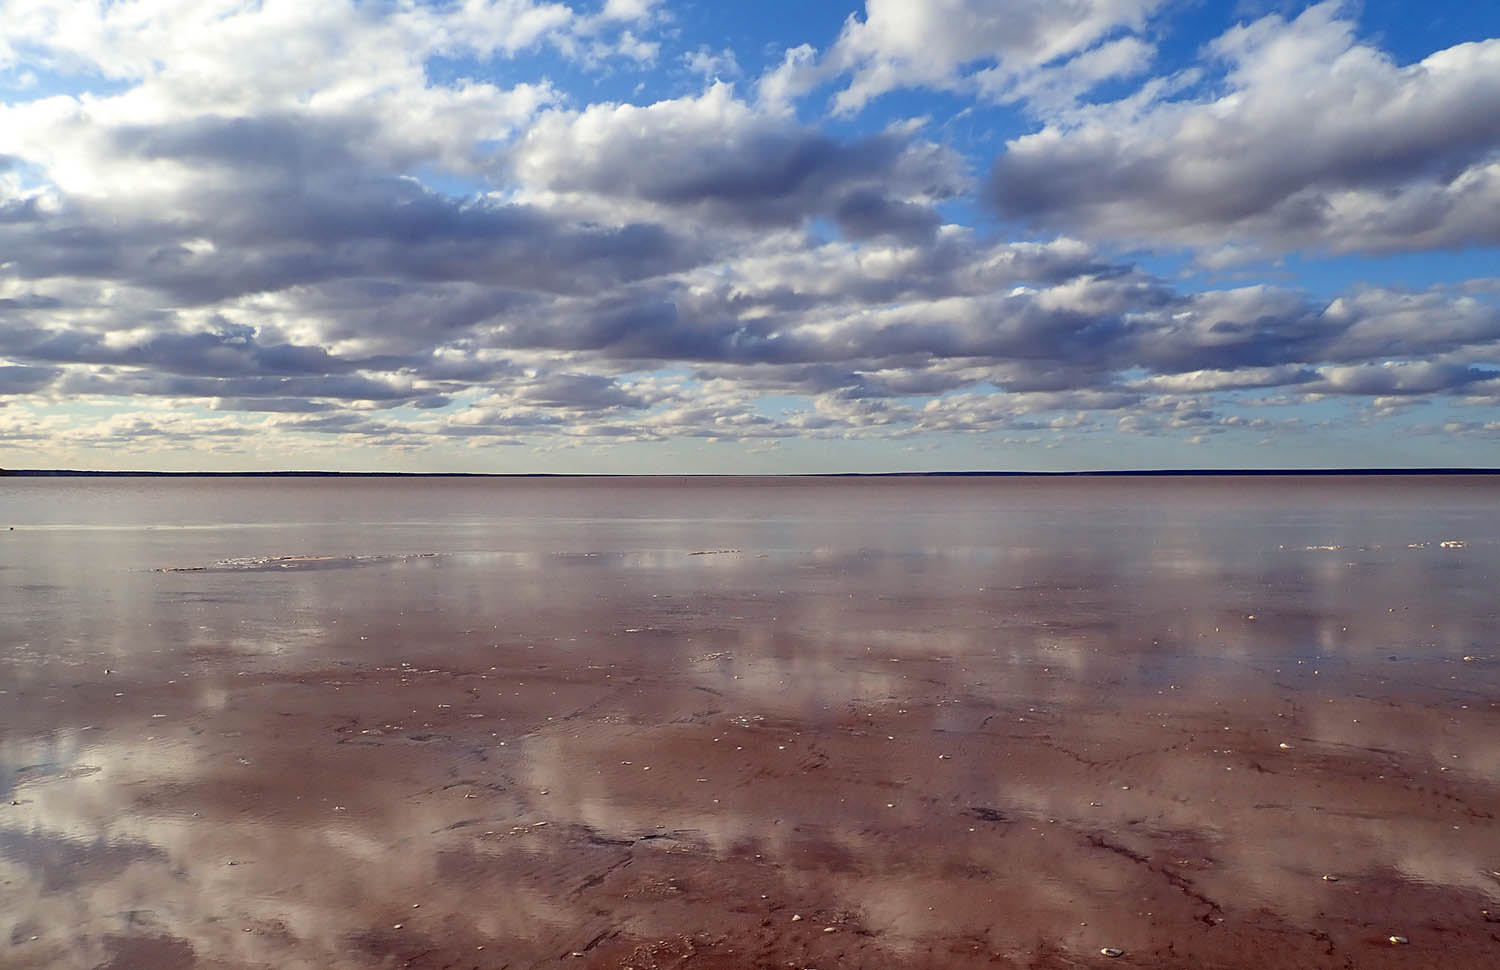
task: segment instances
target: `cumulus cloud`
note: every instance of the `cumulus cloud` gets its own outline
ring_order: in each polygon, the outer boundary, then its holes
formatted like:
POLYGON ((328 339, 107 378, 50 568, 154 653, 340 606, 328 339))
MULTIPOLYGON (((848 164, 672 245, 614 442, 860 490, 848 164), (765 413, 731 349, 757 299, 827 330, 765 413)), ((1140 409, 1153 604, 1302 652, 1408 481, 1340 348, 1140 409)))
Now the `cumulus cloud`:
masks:
POLYGON ((416 449, 447 441, 463 445, 871 438, 997 433, 1043 442, 1096 433, 1233 435, 1299 427, 1273 410, 1317 398, 1390 409, 1439 397, 1478 409, 1500 401, 1500 287, 1480 279, 1421 289, 1355 285, 1322 299, 1291 285, 1185 286, 1122 259, 1098 241, 1130 238, 1253 254, 1287 246, 1427 246, 1435 238, 1483 241, 1495 207, 1422 208, 1421 193, 1479 185, 1494 162, 1493 41, 1464 45, 1403 67, 1359 39, 1336 7, 1234 28, 1211 46, 1222 80, 1154 79, 1125 102, 1088 104, 1094 85, 1145 70, 1155 53, 1144 30, 1161 6, 1147 0, 1077 0, 1069 3, 871 2, 823 53, 803 44, 740 92, 734 51, 695 44, 674 51, 670 8, 639 0, 579 5, 520 0, 370 8, 334 0, 277 11, 255 4, 68 6, 0 1, 8 25, 0 60, 111 80, 95 94, 35 93, 0 105, 0 401, 6 447, 185 447, 194 437, 247 454, 296 441, 416 449), (974 163, 923 118, 880 127, 806 117, 804 94, 834 80, 849 112, 898 87, 1023 104, 1040 129, 1009 144, 984 187, 1004 214, 1043 226, 1039 238, 1012 241, 974 214, 974 163), (700 87, 595 102, 535 74, 512 84, 438 71, 539 52, 604 77, 659 56, 665 76, 700 87), (1435 221, 1432 238, 1397 218, 1411 206, 1435 221), (1359 192, 1384 201, 1351 222, 1359 192), (1323 115, 1351 97, 1361 110, 1323 115))
POLYGON ((340 280, 376 277, 394 282, 480 279, 562 292, 616 285, 689 265, 694 260, 686 242, 658 224, 578 225, 529 207, 445 198, 399 180, 366 185, 309 184, 288 195, 257 200, 261 205, 236 205, 232 198, 206 198, 198 220, 161 223, 144 213, 130 221, 107 222, 108 214, 80 205, 45 221, 0 226, 0 242, 17 256, 8 266, 21 281, 65 277, 120 280, 159 291, 177 305, 208 304, 245 295, 340 280))
POLYGON ((243 0, 211 0, 186 6, 166 0, 142 0, 128 4, 81 4, 60 0, 8 0, 0 9, 8 28, 0 41, 0 66, 20 61, 61 72, 95 71, 107 78, 180 77, 195 73, 205 88, 199 97, 217 97, 229 92, 234 81, 250 71, 259 72, 264 89, 239 93, 245 99, 300 92, 340 96, 338 81, 357 89, 379 82, 380 69, 436 53, 512 54, 545 42, 572 53, 578 39, 649 20, 657 3, 646 0, 609 0, 598 14, 584 14, 568 3, 530 0, 477 0, 443 5, 403 4, 383 9, 336 0, 272 7, 243 0))
POLYGON ((1328 390, 1338 393, 1379 396, 1405 396, 1458 391, 1470 385, 1495 378, 1496 371, 1463 364, 1437 361, 1389 361, 1379 364, 1328 367, 1321 375, 1328 390))
POLYGON ((553 111, 543 114, 519 142, 512 159, 521 184, 584 203, 638 205, 645 214, 668 210, 717 224, 729 223, 753 228, 797 227, 821 215, 832 217, 846 233, 859 239, 882 235, 929 236, 940 221, 931 205, 961 193, 969 182, 960 159, 941 146, 887 133, 845 141, 780 116, 764 113, 737 97, 731 84, 717 81, 699 96, 662 101, 651 105, 597 104, 580 111, 553 111))
POLYGON ((709 82, 736 78, 742 73, 735 52, 727 47, 715 53, 704 45, 695 50, 684 54, 682 60, 685 67, 709 82))
POLYGON ((851 75, 847 85, 835 96, 835 108, 844 112, 858 111, 875 97, 900 88, 915 87, 978 91, 1000 99, 1013 99, 1033 90, 1064 83, 1079 90, 1110 77, 1134 73, 1142 67, 1150 49, 1138 38, 1117 38, 1096 51, 1092 48, 1121 31, 1137 31, 1164 0, 1018 0, 1000 5, 989 0, 934 0, 918 4, 908 0, 866 0, 864 18, 850 16, 828 56, 828 70, 851 75), (1035 76, 1046 67, 1051 73, 1050 81, 1035 76))
POLYGON ((1209 54, 1226 68, 1222 81, 1200 93, 1177 96, 1163 79, 1124 100, 1084 107, 1050 120, 1040 131, 1011 140, 993 166, 988 195, 1003 215, 1046 228, 1064 228, 1096 238, 1195 247, 1211 255, 1232 240, 1241 258, 1297 248, 1341 252, 1378 252, 1500 244, 1500 93, 1500 39, 1460 44, 1405 66, 1359 38, 1342 2, 1314 5, 1290 21, 1276 14, 1232 29, 1210 44, 1209 54))

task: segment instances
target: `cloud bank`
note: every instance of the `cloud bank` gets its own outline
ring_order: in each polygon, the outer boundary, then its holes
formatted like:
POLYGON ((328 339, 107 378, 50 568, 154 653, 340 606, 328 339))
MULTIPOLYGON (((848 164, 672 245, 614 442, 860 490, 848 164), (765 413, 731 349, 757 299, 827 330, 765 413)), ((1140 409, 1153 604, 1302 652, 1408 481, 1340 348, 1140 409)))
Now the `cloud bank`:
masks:
POLYGON ((832 36, 773 57, 761 77, 743 78, 751 56, 684 38, 669 3, 541 4, 520 0, 439 5, 65 4, 1 2, 0 68, 10 80, 0 103, 0 441, 7 464, 47 464, 47 456, 158 454, 176 447, 231 457, 362 447, 416 454, 705 441, 886 443, 888 458, 941 441, 1236 440, 1248 448, 1375 422, 1446 439, 1491 441, 1500 395, 1500 284, 1484 274, 1397 287, 1374 279, 1325 295, 1281 277, 1183 280, 1149 267, 1151 250, 1187 251, 1200 269, 1313 253, 1402 253, 1500 246, 1500 40, 1475 39, 1404 65, 1360 34, 1349 10, 1335 3, 1231 25, 1205 42, 1195 67, 1150 77, 1171 11, 1153 1, 867 3, 832 36), (1017 133, 982 151, 954 141, 939 118, 877 118, 888 99, 916 92, 1011 118, 1017 133), (678 77, 679 91, 600 97, 554 77, 617 78, 635 71, 678 77), (1407 408, 1436 402, 1464 417, 1404 427, 1407 408))

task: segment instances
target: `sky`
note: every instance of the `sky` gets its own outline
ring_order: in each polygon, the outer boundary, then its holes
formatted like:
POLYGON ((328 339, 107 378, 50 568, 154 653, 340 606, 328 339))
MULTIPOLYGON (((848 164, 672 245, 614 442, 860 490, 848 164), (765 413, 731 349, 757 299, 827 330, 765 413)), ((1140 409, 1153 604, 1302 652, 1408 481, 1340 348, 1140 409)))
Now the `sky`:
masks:
POLYGON ((1500 466, 1500 4, 1452 0, 1299 3, 1270 0, 757 0, 371 0, 0 0, 0 468, 656 473, 1500 466))

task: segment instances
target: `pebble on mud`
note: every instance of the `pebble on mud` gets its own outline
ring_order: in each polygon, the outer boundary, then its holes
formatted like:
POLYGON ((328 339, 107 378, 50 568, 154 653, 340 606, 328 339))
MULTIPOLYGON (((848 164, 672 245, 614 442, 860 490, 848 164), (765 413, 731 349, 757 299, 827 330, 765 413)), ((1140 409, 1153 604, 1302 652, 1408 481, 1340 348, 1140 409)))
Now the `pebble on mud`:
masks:
POLYGON ((1104 947, 1098 952, 1107 957, 1116 958, 1124 955, 1124 950, 1116 947, 1104 947))

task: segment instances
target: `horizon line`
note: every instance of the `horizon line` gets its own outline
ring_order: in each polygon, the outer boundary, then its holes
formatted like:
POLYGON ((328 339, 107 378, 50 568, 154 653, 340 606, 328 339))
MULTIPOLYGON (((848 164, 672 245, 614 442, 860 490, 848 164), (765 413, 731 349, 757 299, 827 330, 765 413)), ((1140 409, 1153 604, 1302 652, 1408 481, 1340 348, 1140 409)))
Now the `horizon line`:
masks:
POLYGON ((1381 476, 1500 476, 1500 467, 1443 467, 1279 468, 1216 469, 1212 468, 1102 469, 1052 471, 954 470, 932 471, 730 473, 657 473, 443 472, 292 470, 205 471, 42 469, 0 469, 0 477, 68 477, 359 478, 586 478, 655 479, 678 478, 703 479, 761 478, 1030 477, 1295 477, 1381 476))

